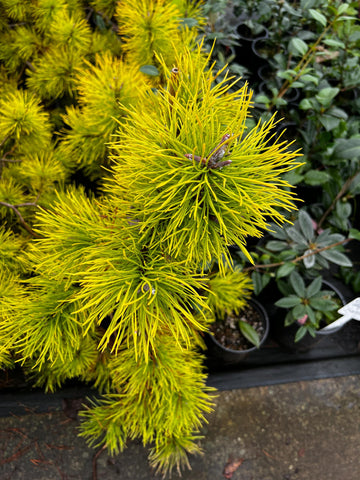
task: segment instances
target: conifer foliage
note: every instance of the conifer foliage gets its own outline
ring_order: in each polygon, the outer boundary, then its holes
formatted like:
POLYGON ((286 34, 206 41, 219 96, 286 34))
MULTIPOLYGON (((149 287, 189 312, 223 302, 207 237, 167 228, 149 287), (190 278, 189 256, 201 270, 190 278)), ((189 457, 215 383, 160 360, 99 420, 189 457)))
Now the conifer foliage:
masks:
POLYGON ((284 221, 283 211, 294 208, 292 193, 281 175, 297 166, 297 153, 273 134, 274 118, 248 130, 251 105, 251 90, 216 69, 198 37, 203 21, 200 3, 183 0, 92 1, 88 2, 43 0, 35 2, 13 2, 0 0, 0 214, 3 224, 0 231, 0 367, 7 368, 19 363, 34 383, 51 392, 72 377, 91 383, 104 395, 84 410, 81 434, 92 444, 105 444, 113 454, 125 448, 126 440, 138 438, 150 447, 150 463, 164 473, 188 464, 188 454, 199 452, 199 431, 213 405, 213 395, 203 372, 202 335, 218 311, 242 307, 252 286, 243 272, 233 271, 228 261, 228 245, 237 243, 246 255, 246 237, 260 235, 270 219, 280 224, 284 221), (210 272, 216 264, 217 274, 210 272))

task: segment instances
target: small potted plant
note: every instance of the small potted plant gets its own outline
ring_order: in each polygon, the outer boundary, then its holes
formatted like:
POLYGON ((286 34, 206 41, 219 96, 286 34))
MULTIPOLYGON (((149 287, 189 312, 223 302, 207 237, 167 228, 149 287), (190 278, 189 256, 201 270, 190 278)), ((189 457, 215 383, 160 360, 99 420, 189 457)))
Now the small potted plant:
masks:
POLYGON ((337 318, 336 312, 345 302, 344 294, 331 282, 331 276, 329 272, 339 266, 348 268, 352 265, 344 246, 352 239, 334 231, 331 227, 322 230, 305 209, 301 209, 290 227, 283 228, 273 225, 263 242, 256 245, 254 255, 256 262, 254 266, 242 268, 246 272, 252 272, 255 294, 259 296, 268 310, 271 326, 271 334, 278 343, 297 351, 306 349, 320 340, 324 336, 320 331, 321 327, 330 323, 337 318), (283 309, 288 309, 287 313, 282 315, 283 309))
POLYGON ((245 360, 249 354, 259 349, 266 340, 269 330, 269 320, 266 310, 256 299, 250 298, 253 288, 253 284, 250 277, 237 269, 220 276, 218 272, 211 275, 208 283, 209 293, 207 302, 209 307, 209 315, 212 321, 209 328, 209 332, 205 339, 209 355, 215 357, 223 364, 236 364, 245 360))
POLYGON ((306 351, 316 344, 327 335, 329 335, 341 328, 323 331, 322 329, 336 320, 340 316, 336 313, 346 302, 341 292, 332 284, 324 280, 321 275, 306 283, 301 275, 294 270, 289 277, 289 282, 279 282, 278 285, 284 295, 284 297, 275 302, 276 306, 286 310, 286 314, 283 315, 279 314, 273 326, 273 330, 274 338, 283 346, 289 349, 297 351, 306 351))

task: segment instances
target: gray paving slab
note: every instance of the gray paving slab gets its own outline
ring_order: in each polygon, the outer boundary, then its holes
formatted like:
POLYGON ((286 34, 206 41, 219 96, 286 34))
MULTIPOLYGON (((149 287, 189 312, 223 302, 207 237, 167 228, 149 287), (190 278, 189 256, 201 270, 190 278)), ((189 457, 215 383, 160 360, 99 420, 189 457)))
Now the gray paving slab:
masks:
MULTIPOLYGON (((229 458, 242 458, 243 462, 233 474, 232 480, 360 480, 360 375, 341 377, 219 392, 215 412, 209 416, 209 423, 204 427, 202 445, 205 455, 191 458, 192 470, 183 472, 182 480, 220 480, 224 478, 223 469, 229 458)), ((96 451, 88 447, 83 439, 77 437, 78 421, 69 419, 62 411, 37 414, 33 412, 22 416, 11 415, 0 418, 0 480, 159 480, 160 476, 154 475, 147 462, 147 452, 140 443, 131 442, 123 453, 113 458, 103 451, 95 458, 96 451)), ((172 479, 179 480, 179 476, 174 474, 172 479)))

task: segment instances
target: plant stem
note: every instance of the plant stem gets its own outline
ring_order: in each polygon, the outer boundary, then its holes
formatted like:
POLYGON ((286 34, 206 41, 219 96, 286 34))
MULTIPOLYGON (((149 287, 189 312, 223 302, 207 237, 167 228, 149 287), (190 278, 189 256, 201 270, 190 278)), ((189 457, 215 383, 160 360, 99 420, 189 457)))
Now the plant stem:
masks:
MULTIPOLYGON (((278 95, 277 93, 277 98, 282 98, 294 82, 298 80, 301 76, 303 72, 313 58, 316 52, 316 49, 326 34, 332 27, 340 15, 336 15, 335 19, 327 26, 321 34, 316 41, 309 49, 301 59, 295 68, 298 72, 292 80, 286 80, 281 86, 278 95)), ((270 111, 274 105, 274 102, 271 102, 269 108, 270 111)))
POLYGON ((298 263, 306 258, 319 253, 323 251, 328 250, 337 246, 342 245, 352 240, 352 239, 347 238, 330 245, 312 250, 312 251, 304 255, 295 258, 295 259, 287 261, 283 261, 274 263, 254 265, 243 269, 244 273, 245 272, 253 271, 259 269, 273 268, 281 266, 287 263, 298 263))
POLYGON ((354 175, 348 178, 336 196, 333 200, 331 204, 325 212, 321 218, 318 223, 318 229, 320 228, 327 217, 335 207, 336 203, 347 191, 351 183, 354 179, 359 173, 360 172, 356 172, 354 175))

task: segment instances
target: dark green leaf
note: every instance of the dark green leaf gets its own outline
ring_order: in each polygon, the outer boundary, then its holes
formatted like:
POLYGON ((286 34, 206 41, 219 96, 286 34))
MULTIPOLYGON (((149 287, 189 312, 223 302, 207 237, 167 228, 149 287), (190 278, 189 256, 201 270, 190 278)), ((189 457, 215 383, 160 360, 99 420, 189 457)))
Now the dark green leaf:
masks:
POLYGON ((302 181, 303 181, 304 177, 304 176, 292 170, 293 171, 287 172, 283 175, 283 179, 292 185, 296 185, 302 181))
POLYGON ((352 263, 348 257, 343 253, 333 248, 334 249, 325 250, 319 253, 322 256, 329 261, 335 264, 343 266, 350 267, 352 266, 352 263))
POLYGON ((307 327, 303 325, 297 331, 295 337, 295 342, 297 342, 299 341, 306 335, 307 331, 307 327))
POLYGON ((293 317, 297 319, 297 320, 303 317, 306 313, 305 305, 301 304, 295 306, 292 311, 293 317))
POLYGON ((291 310, 289 311, 288 311, 285 317, 284 324, 285 327, 290 325, 294 323, 297 320, 293 317, 292 312, 292 310, 291 310))
POLYGON ((334 156, 341 159, 352 159, 360 157, 360 138, 355 137, 348 139, 338 139, 335 141, 334 156))
POLYGON ((295 292, 299 297, 304 298, 306 293, 306 289, 304 281, 300 274, 296 271, 292 272, 289 278, 290 278, 290 283, 293 288, 295 292))
POLYGON ((306 246, 307 244, 305 237, 297 230, 293 227, 290 227, 286 229, 286 231, 287 235, 291 238, 290 239, 299 244, 302 245, 306 246))
POLYGON ((275 240, 271 240, 266 243, 266 248, 271 251, 276 252, 282 251, 288 247, 288 245, 286 242, 275 240))
POLYGON ((102 16, 98 14, 96 14, 95 17, 95 23, 97 27, 101 30, 105 30, 106 28, 106 26, 104 20, 102 16))
POLYGON ((280 307, 283 308, 290 308, 295 307, 295 306, 300 304, 301 303, 301 299, 298 296, 294 295, 290 295, 290 296, 282 298, 276 302, 275 301, 275 305, 280 307))
POLYGON ((297 74, 295 70, 288 70, 284 71, 279 71, 276 73, 277 77, 292 81, 291 80, 297 75, 297 74))
POLYGON ((319 297, 314 297, 309 300, 310 306, 322 312, 329 311, 336 309, 337 307, 333 300, 319 297))
POLYGON ((262 94, 258 94, 254 99, 255 104, 256 103, 263 104, 267 105, 268 104, 272 101, 271 100, 268 96, 262 94))
POLYGON ((338 201, 336 204, 336 214, 341 218, 344 220, 345 220, 351 215, 352 209, 351 204, 348 202, 338 201))
POLYGON ((308 285, 307 290, 307 298, 310 298, 317 294, 319 292, 320 292, 322 284, 322 278, 321 276, 318 276, 308 285))
POLYGON ((316 94, 316 98, 321 105, 326 106, 332 101, 335 96, 339 93, 340 89, 335 87, 326 87, 322 89, 321 89, 317 95, 316 94))
POLYGON ((316 85, 318 85, 319 81, 319 78, 313 75, 307 74, 305 74, 300 77, 303 82, 307 83, 311 82, 315 84, 316 85))
POLYGON ((324 114, 320 116, 319 119, 326 131, 330 131, 336 128, 340 123, 340 119, 331 115, 325 114, 324 114))
POLYGON ((287 100, 283 98, 275 97, 274 102, 277 107, 279 107, 287 105, 287 100))
POLYGON ((360 241, 360 231, 354 228, 351 228, 349 234, 349 238, 355 239, 360 241))
POLYGON ((326 26, 327 22, 327 20, 325 16, 317 10, 310 8, 309 11, 310 15, 319 23, 323 26, 326 26))
POLYGON ((316 316, 314 310, 309 306, 311 305, 306 305, 306 313, 308 316, 308 323, 309 323, 313 325, 317 326, 318 322, 316 318, 316 316))
POLYGON ((327 172, 323 171, 315 170, 309 170, 305 175, 304 179, 305 179, 306 184, 315 186, 316 185, 322 185, 328 182, 330 178, 330 176, 327 172))
POLYGON ((341 119, 346 120, 348 119, 348 115, 347 114, 343 109, 333 106, 329 109, 328 108, 327 114, 341 119))
POLYGON ((302 56, 305 55, 308 49, 308 45, 301 39, 297 37, 296 38, 292 38, 290 42, 289 43, 289 51, 294 55, 302 56))
POLYGON ((307 240, 310 241, 313 239, 314 235, 314 231, 313 222, 309 214, 304 210, 300 210, 299 213, 298 218, 300 226, 302 233, 307 240))
POLYGON ((290 274, 295 268, 296 267, 294 263, 288 262, 279 267, 279 268, 277 271, 276 276, 277 278, 281 278, 286 276, 290 274))
POLYGON ((330 38, 323 40, 322 43, 328 46, 329 46, 342 49, 346 47, 344 43, 338 39, 331 39, 330 38))
POLYGON ((266 286, 269 282, 271 278, 269 274, 262 274, 258 272, 253 272, 251 276, 254 286, 254 293, 255 295, 259 295, 260 293, 266 286))
POLYGON ((313 108, 314 106, 312 101, 308 99, 302 99, 299 105, 299 108, 302 110, 308 110, 313 108))
POLYGON ((271 223, 269 226, 268 230, 273 237, 278 239, 281 240, 286 240, 287 236, 286 237, 285 229, 281 227, 278 225, 271 223))

